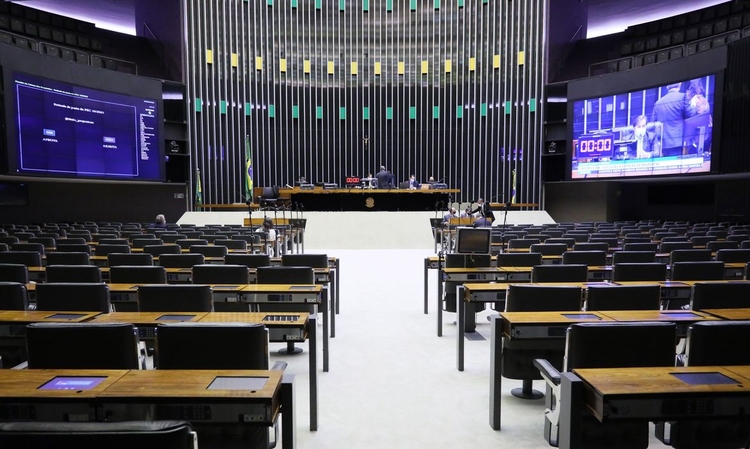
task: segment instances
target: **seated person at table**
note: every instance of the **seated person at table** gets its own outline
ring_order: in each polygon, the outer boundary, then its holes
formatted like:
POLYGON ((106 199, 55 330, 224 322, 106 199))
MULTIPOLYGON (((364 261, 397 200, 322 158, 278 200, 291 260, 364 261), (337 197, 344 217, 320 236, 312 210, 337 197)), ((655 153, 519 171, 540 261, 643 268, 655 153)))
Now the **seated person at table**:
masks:
POLYGON ((411 190, 415 190, 420 188, 421 186, 419 182, 416 179, 414 174, 412 174, 409 179, 409 189, 411 190))
POLYGON ((263 221, 262 226, 255 231, 261 233, 265 233, 264 243, 266 246, 266 253, 271 256, 275 256, 277 234, 273 226, 273 220, 269 217, 265 217, 263 221))
POLYGON ((452 207, 448 210, 448 212, 444 215, 443 219, 443 223, 447 223, 449 222, 451 218, 458 218, 456 209, 452 207))
POLYGON ((378 188, 383 189, 389 189, 394 187, 395 177, 394 175, 385 169, 385 166, 381 166, 379 172, 375 176, 377 180, 378 184, 378 188))
POLYGON ((165 216, 162 214, 158 214, 155 218, 155 222, 152 227, 157 229, 161 228, 162 229, 166 229, 167 225, 165 216))
POLYGON ((460 218, 468 218, 473 217, 473 215, 470 208, 468 207, 461 213, 460 218))

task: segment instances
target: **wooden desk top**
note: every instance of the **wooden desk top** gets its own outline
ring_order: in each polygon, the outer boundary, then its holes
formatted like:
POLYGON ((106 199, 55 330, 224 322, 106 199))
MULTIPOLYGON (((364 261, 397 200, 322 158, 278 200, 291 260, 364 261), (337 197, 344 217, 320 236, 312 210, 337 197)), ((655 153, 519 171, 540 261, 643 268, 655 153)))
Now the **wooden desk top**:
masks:
POLYGON ((335 189, 325 189, 321 188, 309 189, 303 189, 295 188, 293 189, 279 189, 280 195, 317 194, 405 194, 429 194, 452 193, 459 193, 461 189, 427 189, 423 190, 419 189, 370 189, 355 188, 347 189, 343 188, 335 189))
POLYGON ((241 312, 212 312, 207 314, 198 321, 202 323, 228 323, 232 322, 247 323, 262 323, 270 327, 304 327, 308 321, 309 313, 301 312, 241 312), (297 318, 293 320, 275 320, 265 319, 270 316, 280 316, 297 318))
POLYGON ((102 312, 80 311, 42 311, 36 310, 34 311, 4 311, 0 312, 0 322, 13 323, 53 322, 70 323, 76 323, 88 321, 98 316, 102 312))
POLYGON ((688 310, 626 310, 624 311, 601 311, 600 313, 616 321, 651 321, 685 322, 705 321, 703 320, 712 321, 719 320, 719 318, 703 312, 688 310))
POLYGON ((63 400, 80 399, 91 400, 100 395, 103 391, 111 386, 129 372, 125 370, 69 370, 25 369, 21 370, 5 369, 0 371, 0 399, 23 398, 40 398, 49 399, 54 398, 63 400), (103 381, 90 390, 42 390, 38 388, 58 376, 85 377, 107 377, 103 381))
POLYGON ((614 320, 600 312, 561 311, 541 311, 537 312, 500 312, 501 318, 511 324, 549 324, 591 322, 610 321, 614 320))
POLYGON ((104 398, 121 398, 130 400, 146 398, 197 399, 253 399, 262 402, 272 403, 277 391, 280 387, 283 372, 279 371, 249 370, 133 370, 128 372, 112 385, 97 396, 104 398), (207 388, 217 376, 226 377, 256 377, 267 378, 265 385, 261 390, 219 390, 207 388))
POLYGON ((700 311, 706 313, 722 319, 727 320, 750 320, 750 308, 728 308, 726 309, 705 309, 700 311))
POLYGON ((241 293, 246 294, 276 294, 305 293, 309 293, 313 292, 319 294, 322 292, 323 286, 318 284, 247 284, 241 289, 241 293))
POLYGON ((93 321, 97 323, 132 323, 137 325, 142 324, 153 324, 183 322, 199 322, 207 313, 205 312, 113 312, 97 316, 93 321), (184 316, 184 319, 180 319, 158 320, 164 316, 173 317, 184 316))

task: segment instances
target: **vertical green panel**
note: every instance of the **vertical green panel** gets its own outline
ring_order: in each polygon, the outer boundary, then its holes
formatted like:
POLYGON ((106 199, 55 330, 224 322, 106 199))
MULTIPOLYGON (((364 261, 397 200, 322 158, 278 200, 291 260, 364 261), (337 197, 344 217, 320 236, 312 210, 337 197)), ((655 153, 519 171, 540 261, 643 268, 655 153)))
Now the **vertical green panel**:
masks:
POLYGON ((250 116, 251 114, 251 104, 246 102, 245 105, 245 114, 246 116, 250 116))
POLYGON ((464 110, 463 105, 458 105, 456 109, 456 118, 463 118, 463 116, 464 110))
POLYGON ((417 5, 417 0, 410 0, 410 7, 411 11, 416 11, 417 5))
POLYGON ((409 118, 413 120, 414 119, 416 119, 417 111, 416 107, 414 106, 410 106, 409 111, 409 118))
POLYGON ((273 2, 274 4, 273 0, 267 0, 267 5, 269 6, 273 6, 273 2))
POLYGON ((299 118, 299 106, 297 105, 292 105, 292 118, 297 119, 299 118))
POLYGON ((488 0, 483 0, 484 5, 485 4, 488 4, 488 0))
POLYGON ((393 116, 393 108, 391 107, 386 107, 386 119, 388 120, 392 120, 393 116))
POLYGON ((271 104, 269 104, 268 107, 268 114, 270 118, 274 118, 275 116, 275 105, 271 104))
POLYGON ((510 101, 506 101, 505 104, 505 113, 506 115, 510 115, 511 111, 511 103, 510 101))
POLYGON ((225 100, 221 100, 220 103, 220 113, 222 114, 226 114, 227 112, 227 103, 225 100))
POLYGON ((389 13, 390 12, 393 10, 393 0, 386 0, 386 9, 389 13))
POLYGON ((536 100, 535 98, 531 98, 529 101, 529 111, 532 112, 536 112, 536 100))
POLYGON ((346 107, 340 107, 339 110, 339 114, 340 120, 346 120, 347 116, 347 114, 346 107))
POLYGON ((363 10, 364 12, 368 12, 369 10, 369 0, 363 0, 363 10))
POLYGON ((291 7, 293 8, 297 8, 298 6, 298 0, 291 0, 291 7))
POLYGON ((457 6, 460 8, 464 7, 465 0, 457 0, 457 6))
POLYGON ((363 107, 363 119, 365 120, 369 120, 370 118, 370 108, 368 107, 363 107))
POLYGON ((480 108, 480 116, 487 116, 487 110, 488 108, 487 103, 481 103, 480 108))
POLYGON ((195 101, 195 111, 197 112, 201 112, 202 110, 202 101, 200 98, 196 98, 195 101))
POLYGON ((433 118, 435 119, 439 119, 440 117, 440 107, 438 106, 433 106, 433 118))
POLYGON ((322 9, 322 0, 315 0, 315 8, 319 10, 322 9))
POLYGON ((316 119, 322 119, 323 117, 323 107, 321 106, 316 106, 316 119))
POLYGON ((339 0, 339 10, 341 11, 345 11, 346 1, 347 0, 339 0))
POLYGON ((434 0, 434 9, 440 9, 441 5, 441 1, 439 0, 434 0))

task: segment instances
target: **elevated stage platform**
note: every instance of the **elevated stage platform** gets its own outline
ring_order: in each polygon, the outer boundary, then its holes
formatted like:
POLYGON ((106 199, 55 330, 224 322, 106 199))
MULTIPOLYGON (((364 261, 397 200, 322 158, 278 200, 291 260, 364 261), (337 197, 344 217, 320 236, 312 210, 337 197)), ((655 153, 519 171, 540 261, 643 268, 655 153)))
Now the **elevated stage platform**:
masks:
MULTIPOLYGON (((435 212, 308 212, 301 215, 307 220, 305 235, 305 251, 339 249, 433 249, 434 245, 429 219, 436 218, 435 212)), ((187 212, 178 220, 179 224, 207 225, 212 224, 243 224, 244 219, 248 217, 248 212, 220 211, 203 211, 201 212, 187 212)), ((516 211, 512 210, 507 212, 507 224, 545 224, 556 223, 546 211, 516 211)), ((265 215, 278 219, 299 217, 296 213, 292 216, 288 212, 284 214, 268 211, 265 215)), ((496 212, 496 224, 503 224, 504 212, 496 212)), ((253 212, 253 219, 263 217, 264 212, 253 212)), ((436 217, 441 219, 444 212, 440 211, 436 217)))

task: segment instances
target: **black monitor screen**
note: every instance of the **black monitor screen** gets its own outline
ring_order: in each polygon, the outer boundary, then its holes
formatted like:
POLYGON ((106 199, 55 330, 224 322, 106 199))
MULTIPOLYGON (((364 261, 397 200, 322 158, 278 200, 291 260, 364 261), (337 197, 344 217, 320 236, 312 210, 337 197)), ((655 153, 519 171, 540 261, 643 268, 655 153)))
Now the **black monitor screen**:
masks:
POLYGON ((457 233, 456 252, 464 254, 489 254, 491 249, 491 228, 457 228, 457 233))
POLYGON ((163 180, 163 157, 160 148, 160 99, 139 97, 95 89, 5 69, 8 112, 9 174, 132 180, 163 180))

